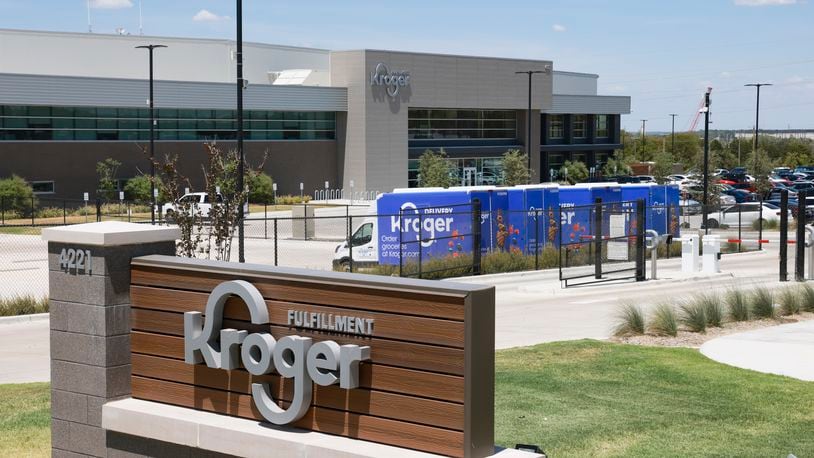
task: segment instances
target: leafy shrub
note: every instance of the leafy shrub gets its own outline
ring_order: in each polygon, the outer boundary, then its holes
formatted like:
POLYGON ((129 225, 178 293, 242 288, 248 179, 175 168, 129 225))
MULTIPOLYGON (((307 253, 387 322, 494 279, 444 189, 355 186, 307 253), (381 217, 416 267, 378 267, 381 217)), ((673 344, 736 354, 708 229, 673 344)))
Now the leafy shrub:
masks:
MULTIPOLYGON (((124 187, 125 198, 132 201, 145 202, 151 202, 151 180, 149 176, 145 175, 141 175, 127 181, 126 185, 124 187)), ((156 182, 155 187, 159 190, 158 201, 163 202, 169 200, 164 186, 159 177, 156 177, 156 182)))
POLYGON ((751 310, 752 315, 758 318, 776 318, 776 311, 774 307, 773 296, 772 291, 765 287, 762 286, 755 289, 750 296, 751 310))
POLYGON ((8 299, 0 299, 0 316, 12 316, 45 313, 49 311, 49 303, 46 297, 37 298, 31 295, 18 296, 8 299))
POLYGON ((249 202, 256 203, 261 203, 272 202, 274 195, 272 178, 267 174, 263 172, 254 172, 247 175, 247 184, 249 188, 249 192, 248 196, 249 202))
POLYGON ((515 252, 491 252, 481 257, 481 271, 485 274, 534 270, 535 264, 535 259, 533 255, 530 256, 515 252))
POLYGON ((800 290, 801 308, 806 311, 810 312, 814 312, 814 287, 807 283, 806 283, 801 286, 800 290))
POLYGON ((689 330, 693 332, 705 333, 707 328, 706 307, 702 300, 695 298, 697 299, 685 303, 680 306, 681 315, 679 322, 689 330))
MULTIPOLYGON (((764 218, 763 221, 763 227, 762 225, 763 230, 777 230, 779 227, 779 219, 773 219, 769 220, 764 218)), ((753 230, 758 231, 760 228, 760 220, 758 219, 753 222, 751 226, 753 230)))
POLYGON ((31 215, 32 205, 36 207, 36 202, 31 185, 22 178, 14 174, 11 178, 0 179, 0 199, 3 207, 6 212, 13 211, 19 216, 31 215))
POLYGON ((613 335, 619 337, 638 335, 644 335, 646 327, 644 313, 641 308, 630 303, 623 303, 616 315, 617 324, 613 330, 613 335))
POLYGON ((800 313, 801 308, 800 297, 796 288, 790 287, 782 290, 779 296, 779 313, 784 316, 788 316, 800 313))
POLYGON ((652 314, 648 328, 650 333, 660 336, 676 336, 678 331, 678 320, 676 311, 672 304, 664 303, 658 305, 654 310, 652 314))
POLYGON ((278 205, 287 205, 300 204, 304 202, 306 203, 311 201, 312 197, 308 195, 305 195, 301 198, 298 194, 297 196, 289 195, 282 196, 277 196, 276 203, 278 205))
POLYGON ((63 208, 53 207, 44 207, 36 210, 36 218, 55 218, 63 216, 63 208))
MULTIPOLYGON (((746 294, 740 289, 734 288, 726 292, 725 301, 728 311, 728 315, 731 320, 737 322, 748 321, 750 318, 749 306, 746 294)), ((814 289, 812 289, 812 293, 814 293, 814 289)))

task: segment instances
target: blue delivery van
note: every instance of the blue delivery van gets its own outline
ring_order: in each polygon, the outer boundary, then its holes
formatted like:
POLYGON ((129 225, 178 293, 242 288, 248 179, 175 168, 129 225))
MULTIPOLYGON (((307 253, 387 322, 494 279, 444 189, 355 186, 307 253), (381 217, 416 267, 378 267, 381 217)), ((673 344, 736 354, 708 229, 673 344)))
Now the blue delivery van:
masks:
POLYGON ((474 199, 480 199, 483 213, 481 220, 481 248, 483 253, 496 247, 498 224, 488 216, 504 210, 508 195, 507 191, 494 188, 482 189, 461 189, 426 188, 422 189, 401 189, 378 196, 371 215, 358 226, 351 237, 351 249, 347 241, 337 246, 334 256, 334 266, 341 266, 349 262, 352 249, 353 262, 358 265, 373 264, 398 265, 402 258, 405 263, 417 262, 420 256, 423 261, 471 254, 473 249, 472 232, 472 203, 474 199))
MULTIPOLYGON (((622 202, 620 185, 616 183, 587 183, 561 187, 559 191, 560 217, 561 232, 560 239, 562 243, 580 243, 592 241, 590 237, 594 232, 593 207, 597 198, 602 199, 603 204, 616 204, 621 206, 622 202)), ((607 234, 609 229, 609 212, 603 218, 603 233, 607 234)))
POLYGON ((627 205, 634 205, 637 200, 641 199, 645 201, 646 211, 646 230, 654 230, 660 234, 671 234, 675 237, 679 237, 679 230, 678 221, 679 189, 677 185, 661 185, 651 183, 647 184, 622 184, 622 200, 627 205))
POLYGON ((508 189, 508 225, 507 230, 509 234, 510 249, 515 248, 526 254, 533 254, 535 250, 540 251, 547 246, 557 246, 559 242, 559 237, 557 237, 559 205, 559 184, 538 184, 517 186, 508 189))

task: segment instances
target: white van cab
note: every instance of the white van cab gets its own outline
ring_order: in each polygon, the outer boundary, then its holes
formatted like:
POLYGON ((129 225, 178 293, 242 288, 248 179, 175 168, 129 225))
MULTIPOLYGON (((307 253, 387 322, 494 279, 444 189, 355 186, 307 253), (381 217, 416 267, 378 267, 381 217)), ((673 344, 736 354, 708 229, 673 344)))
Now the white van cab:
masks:
MULTIPOLYGON (((200 211, 201 217, 208 218, 213 205, 210 201, 209 194, 204 192, 197 192, 193 193, 188 193, 183 196, 176 202, 169 202, 160 207, 160 212, 167 219, 174 219, 175 214, 179 211, 179 204, 184 203, 190 204, 191 212, 200 211)), ((216 196, 215 205, 223 203, 223 197, 219 192, 216 196)), ((249 215, 249 206, 247 201, 244 205, 244 215, 249 215)))

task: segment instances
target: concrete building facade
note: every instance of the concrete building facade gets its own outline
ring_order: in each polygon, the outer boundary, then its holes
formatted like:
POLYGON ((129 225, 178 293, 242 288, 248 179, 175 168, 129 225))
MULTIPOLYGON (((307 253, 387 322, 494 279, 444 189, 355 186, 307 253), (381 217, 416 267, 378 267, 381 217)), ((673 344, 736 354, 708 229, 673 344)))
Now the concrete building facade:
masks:
MULTIPOLYGON (((620 115, 630 113, 630 97, 597 96, 597 75, 556 71, 552 61, 445 55, 373 50, 334 51, 250 43, 246 44, 245 135, 248 161, 258 163, 266 156, 264 168, 276 180, 281 194, 298 194, 301 182, 307 194, 324 187, 384 191, 418 184, 417 162, 425 150, 444 150, 452 161, 455 178, 463 185, 500 184, 501 175, 500 157, 510 148, 531 152, 533 181, 548 181, 565 160, 580 160, 591 166, 603 161, 619 144, 620 115), (527 145, 528 77, 514 72, 531 70, 545 72, 534 76, 531 104, 532 128, 531 145, 527 145)), ((147 55, 134 47, 149 43, 169 46, 155 53, 156 152, 158 157, 177 154, 194 187, 202 186, 199 170, 205 156, 203 143, 215 141, 225 148, 234 147, 235 125, 234 42, 219 40, 0 30, 0 54, 10 56, 0 75, 0 177, 17 174, 34 184, 39 195, 73 199, 96 188, 95 164, 109 156, 122 162, 117 177, 121 184, 150 168, 144 151, 149 141, 147 55)))

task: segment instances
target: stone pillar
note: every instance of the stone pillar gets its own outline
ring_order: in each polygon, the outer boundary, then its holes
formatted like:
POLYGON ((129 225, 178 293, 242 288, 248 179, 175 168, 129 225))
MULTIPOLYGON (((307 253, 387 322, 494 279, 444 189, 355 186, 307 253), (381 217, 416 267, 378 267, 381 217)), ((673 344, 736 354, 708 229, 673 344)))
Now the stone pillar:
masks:
POLYGON ((106 433, 101 427, 101 407, 107 401, 129 396, 131 392, 130 333, 130 260, 134 257, 154 254, 175 255, 175 240, 181 235, 177 228, 114 222, 105 222, 45 229, 42 234, 48 245, 50 315, 52 456, 72 456, 80 455, 106 456, 106 433))

